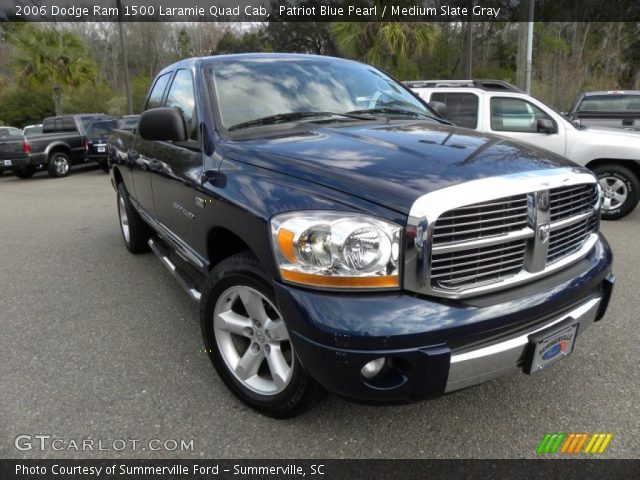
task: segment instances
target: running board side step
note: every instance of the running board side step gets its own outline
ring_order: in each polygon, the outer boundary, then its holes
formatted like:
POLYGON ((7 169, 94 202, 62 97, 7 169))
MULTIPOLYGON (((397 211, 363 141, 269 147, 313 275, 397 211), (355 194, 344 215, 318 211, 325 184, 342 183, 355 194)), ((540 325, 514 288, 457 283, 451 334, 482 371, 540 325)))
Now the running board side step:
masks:
POLYGON ((164 265, 193 300, 200 303, 201 298, 201 294, 187 274, 185 273, 172 262, 167 253, 163 252, 164 248, 160 244, 161 240, 150 238, 148 244, 153 253, 161 260, 164 265))

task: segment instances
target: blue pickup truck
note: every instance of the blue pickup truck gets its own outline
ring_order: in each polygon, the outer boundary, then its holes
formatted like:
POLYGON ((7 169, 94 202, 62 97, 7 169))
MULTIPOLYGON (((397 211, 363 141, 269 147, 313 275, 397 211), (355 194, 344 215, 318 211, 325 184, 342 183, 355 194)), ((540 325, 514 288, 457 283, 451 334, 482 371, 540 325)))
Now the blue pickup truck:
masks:
POLYGON ((116 131, 107 142, 121 234, 132 254, 152 250, 199 305, 204 347, 221 378, 235 395, 252 407, 276 418, 295 415, 310 407, 325 390, 365 402, 406 402, 438 396, 514 371, 536 374, 570 354, 588 328, 604 317, 614 282, 611 251, 599 228, 602 192, 593 173, 549 152, 491 135, 451 126, 408 89, 372 66, 336 58, 304 55, 246 54, 184 60, 160 71, 152 86, 135 132, 116 131))

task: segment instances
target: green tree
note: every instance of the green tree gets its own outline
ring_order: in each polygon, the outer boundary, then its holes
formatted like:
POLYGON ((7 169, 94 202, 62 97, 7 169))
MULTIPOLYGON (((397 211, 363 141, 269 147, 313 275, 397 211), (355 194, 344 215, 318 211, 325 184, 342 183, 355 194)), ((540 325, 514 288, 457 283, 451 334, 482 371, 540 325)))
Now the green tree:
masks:
POLYGON ((194 56, 195 49, 192 41, 185 27, 182 27, 176 36, 176 51, 178 59, 182 59, 187 58, 194 56))
POLYGON ((331 24, 331 32, 340 54, 346 57, 366 62, 386 70, 401 78, 409 78, 414 77, 418 74, 417 59, 422 54, 430 50, 439 36, 439 30, 437 26, 428 23, 416 22, 340 22, 331 24))
POLYGON ((3 89, 0 98, 0 114, 1 124, 10 125, 20 128, 30 124, 34 124, 41 123, 43 118, 54 114, 54 107, 50 92, 46 89, 41 87, 32 87, 16 85, 3 89))
POLYGON ((16 50, 12 60, 12 64, 19 77, 27 82, 32 86, 46 86, 51 89, 56 115, 62 114, 62 92, 65 87, 75 87, 96 80, 97 70, 95 63, 91 60, 78 36, 69 30, 49 27, 41 28, 26 25, 9 38, 16 50))

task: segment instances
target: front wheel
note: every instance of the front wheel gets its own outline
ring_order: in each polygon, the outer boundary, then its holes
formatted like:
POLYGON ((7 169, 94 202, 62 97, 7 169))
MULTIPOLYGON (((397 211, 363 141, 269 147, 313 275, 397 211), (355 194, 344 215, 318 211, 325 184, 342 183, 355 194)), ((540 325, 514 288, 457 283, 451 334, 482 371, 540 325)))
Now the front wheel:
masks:
POLYGON ((302 413, 318 400, 322 391, 318 384, 309 376, 296 356, 287 327, 277 306, 268 280, 256 258, 248 253, 241 253, 222 261, 212 272, 204 288, 201 306, 201 324, 206 349, 215 368, 227 387, 241 400, 253 408, 267 415, 278 418, 290 417, 302 413))
POLYGON ((628 169, 620 165, 614 164, 606 164, 594 168, 594 171, 598 177, 599 183, 602 188, 604 198, 601 210, 601 215, 604 220, 615 220, 624 217, 633 211, 638 203, 639 198, 640 183, 636 175, 628 169))
POLYGON ((51 176, 59 178, 67 176, 69 174, 71 166, 70 159, 68 155, 62 152, 54 152, 51 156, 48 163, 48 171, 51 176))

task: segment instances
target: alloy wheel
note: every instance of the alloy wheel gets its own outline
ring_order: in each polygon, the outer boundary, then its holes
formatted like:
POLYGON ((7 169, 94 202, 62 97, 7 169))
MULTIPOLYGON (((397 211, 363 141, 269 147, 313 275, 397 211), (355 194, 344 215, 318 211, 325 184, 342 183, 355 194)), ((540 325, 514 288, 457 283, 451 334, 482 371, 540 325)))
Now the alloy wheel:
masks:
POLYGON ((230 372, 243 386, 260 395, 271 396, 280 393, 289 385, 293 373, 294 355, 287 329, 281 315, 269 299, 257 290, 246 286, 233 286, 224 291, 217 300, 214 310, 213 326, 218 350, 230 372))

